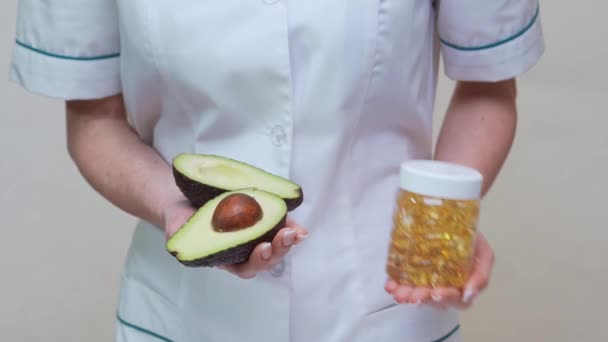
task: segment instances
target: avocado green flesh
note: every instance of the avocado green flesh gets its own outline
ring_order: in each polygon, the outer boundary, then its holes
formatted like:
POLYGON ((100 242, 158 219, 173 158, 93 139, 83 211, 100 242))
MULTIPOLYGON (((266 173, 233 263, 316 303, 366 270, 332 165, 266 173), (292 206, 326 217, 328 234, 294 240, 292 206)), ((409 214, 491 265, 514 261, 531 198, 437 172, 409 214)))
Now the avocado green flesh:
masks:
POLYGON ((191 180, 215 188, 230 191, 245 188, 257 188, 277 195, 284 199, 292 199, 301 197, 302 193, 299 185, 279 176, 267 172, 248 164, 231 159, 212 155, 182 154, 174 159, 173 163, 174 167, 177 171, 191 180))
POLYGON ((217 259, 222 259, 227 262, 231 261, 231 255, 243 254, 237 249, 245 248, 251 249, 255 247, 248 244, 266 235, 280 224, 285 218, 287 211, 286 203, 280 198, 273 194, 258 189, 242 189, 237 191, 226 192, 209 201, 194 214, 185 225, 176 232, 169 240, 166 245, 167 250, 182 262, 194 261, 213 256, 217 259), (230 232, 218 232, 213 229, 212 220, 214 211, 221 200, 233 193, 242 193, 253 197, 261 206, 263 213, 262 219, 250 227, 230 232), (218 255, 222 253, 226 253, 226 256, 218 255))

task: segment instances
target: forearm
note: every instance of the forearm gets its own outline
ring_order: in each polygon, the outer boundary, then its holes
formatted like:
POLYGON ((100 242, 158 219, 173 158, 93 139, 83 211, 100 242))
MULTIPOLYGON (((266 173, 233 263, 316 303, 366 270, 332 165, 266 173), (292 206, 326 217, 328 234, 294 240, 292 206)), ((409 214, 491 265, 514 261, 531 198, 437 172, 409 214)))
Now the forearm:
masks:
POLYGON ((143 143, 130 127, 127 121, 121 96, 110 98, 101 100, 69 102, 67 108, 68 149, 72 158, 86 181, 100 194, 116 206, 130 214, 160 226, 163 224, 163 212, 169 203, 184 199, 173 181, 170 167, 154 149, 143 143))
POLYGON ((453 162, 472 167, 480 171, 484 177, 483 196, 489 190, 505 161, 512 145, 515 134, 517 113, 515 100, 516 96, 516 86, 514 80, 495 83, 458 83, 456 88, 442 126, 438 139, 435 152, 435 159, 453 162))

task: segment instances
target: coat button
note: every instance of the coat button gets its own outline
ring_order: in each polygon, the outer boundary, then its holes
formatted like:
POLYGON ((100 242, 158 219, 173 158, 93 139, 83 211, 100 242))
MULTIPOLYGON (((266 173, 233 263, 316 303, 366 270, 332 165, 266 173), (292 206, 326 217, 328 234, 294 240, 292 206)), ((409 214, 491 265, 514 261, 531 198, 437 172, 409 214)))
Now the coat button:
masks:
POLYGON ((285 131, 281 125, 277 125, 272 128, 271 133, 272 142, 277 146, 280 146, 286 143, 287 139, 287 135, 286 135, 285 131))
POLYGON ((274 277, 279 277, 284 273, 285 267, 285 262, 286 261, 282 260, 270 270, 270 274, 274 277))

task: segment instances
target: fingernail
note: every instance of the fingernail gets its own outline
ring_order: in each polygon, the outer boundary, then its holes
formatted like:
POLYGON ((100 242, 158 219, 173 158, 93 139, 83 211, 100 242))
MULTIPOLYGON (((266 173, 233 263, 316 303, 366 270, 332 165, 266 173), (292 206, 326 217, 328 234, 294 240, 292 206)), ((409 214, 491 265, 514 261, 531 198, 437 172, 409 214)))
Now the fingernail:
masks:
POLYGON ((468 303, 471 301, 475 294, 475 292, 473 289, 469 288, 468 287, 464 293, 463 298, 463 302, 468 303))
POLYGON ((297 244, 305 240, 308 236, 308 234, 306 233, 299 233, 301 234, 297 234, 295 242, 295 244, 297 244))
POLYGON ((272 254, 272 245, 269 243, 265 243, 262 247, 261 254, 263 259, 266 260, 270 259, 270 258, 272 254))
POLYGON ((283 243, 285 247, 289 247, 290 246, 294 243, 295 237, 295 232, 291 230, 288 231, 283 234, 283 243))
POLYGON ((436 302, 440 302, 443 298, 442 296, 438 295, 432 295, 432 299, 436 302))

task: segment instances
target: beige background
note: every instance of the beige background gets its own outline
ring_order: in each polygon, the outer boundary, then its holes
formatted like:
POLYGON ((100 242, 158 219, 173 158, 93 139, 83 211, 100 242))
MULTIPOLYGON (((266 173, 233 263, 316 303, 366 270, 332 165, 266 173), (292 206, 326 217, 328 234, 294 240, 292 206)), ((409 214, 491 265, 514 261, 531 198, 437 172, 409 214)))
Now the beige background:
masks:
MULTIPOLYGON (((492 286, 473 309, 464 314, 463 327, 466 342, 558 341, 563 342, 608 341, 608 291, 608 214, 606 193, 608 189, 608 84, 607 4, 600 1, 552 1, 543 1, 542 16, 548 49, 542 62, 519 81, 520 111, 518 137, 507 165, 484 204, 481 227, 494 245, 498 257, 492 286)), ((2 110, 0 117, 0 226, 2 230, 0 241, 0 341, 111 341, 118 276, 135 221, 111 206, 87 186, 68 157, 65 146, 63 103, 31 95, 6 81, 14 34, 16 1, 0 1, 0 103, 2 110)), ((452 83, 441 79, 438 114, 445 108, 452 83)))

